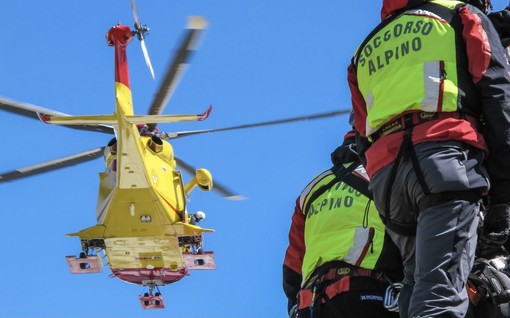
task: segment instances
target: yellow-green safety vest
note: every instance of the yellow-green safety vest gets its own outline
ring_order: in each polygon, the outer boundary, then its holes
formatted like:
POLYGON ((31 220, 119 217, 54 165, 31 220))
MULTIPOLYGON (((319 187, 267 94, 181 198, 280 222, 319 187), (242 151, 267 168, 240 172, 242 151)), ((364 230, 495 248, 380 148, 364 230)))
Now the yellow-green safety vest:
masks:
MULTIPOLYGON (((374 205, 371 200, 340 180, 308 205, 308 201, 313 193, 333 180, 335 176, 331 170, 327 170, 312 180, 302 192, 299 199, 299 204, 305 216, 304 240, 306 249, 302 266, 303 283, 307 281, 315 268, 330 261, 339 260, 367 269, 374 269, 383 247, 385 234, 385 228, 374 205), (309 205, 308 211, 303 210, 309 205)), ((360 166, 355 169, 357 174, 365 176, 368 181, 364 167, 360 166)))
MULTIPOLYGON (((445 20, 436 13, 425 10, 421 7, 417 9, 409 9, 394 19, 373 35, 364 46, 359 48, 354 59, 359 89, 363 96, 367 107, 366 135, 369 136, 394 117, 407 111, 444 112, 455 112, 458 108, 459 88, 457 75, 456 36, 454 28, 445 20)), ((442 9, 454 10, 462 2, 445 0, 434 0, 429 2, 438 5, 442 9)))

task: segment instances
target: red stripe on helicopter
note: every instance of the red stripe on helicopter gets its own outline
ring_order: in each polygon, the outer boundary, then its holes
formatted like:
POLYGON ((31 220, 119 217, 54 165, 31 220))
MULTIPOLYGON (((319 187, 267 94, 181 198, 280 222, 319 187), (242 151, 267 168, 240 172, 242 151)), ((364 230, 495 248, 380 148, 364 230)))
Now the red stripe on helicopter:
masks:
POLYGON ((107 207, 109 206, 109 202, 110 202, 113 196, 113 192, 112 192, 107 199, 107 200, 103 208, 97 217, 97 222, 99 222, 99 221, 102 217, 104 213, 105 212, 107 207))
POLYGON ((197 119, 198 121, 202 121, 208 118, 212 110, 212 103, 204 113, 200 114, 197 115, 197 119))
POLYGON ((109 30, 106 35, 108 46, 114 46, 115 50, 115 81, 123 84, 129 88, 130 87, 129 78, 127 59, 126 48, 131 41, 133 37, 131 30, 128 26, 120 25, 116 25, 109 30))
POLYGON ((160 193, 161 192, 156 191, 159 196, 163 199, 163 201, 167 203, 170 207, 177 215, 182 216, 182 214, 178 212, 176 208, 170 204, 171 203, 167 201, 160 193))
POLYGON ((41 113, 37 113, 37 115, 42 122, 46 124, 52 123, 51 122, 51 116, 46 114, 41 113))

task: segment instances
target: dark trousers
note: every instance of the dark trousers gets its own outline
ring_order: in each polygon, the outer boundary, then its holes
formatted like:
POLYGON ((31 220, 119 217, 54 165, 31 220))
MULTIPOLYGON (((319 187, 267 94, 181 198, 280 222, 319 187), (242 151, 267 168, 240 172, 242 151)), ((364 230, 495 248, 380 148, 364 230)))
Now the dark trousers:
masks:
MULTIPOLYGON (((399 314, 395 312, 390 312, 383 307, 384 289, 369 289, 367 290, 352 290, 347 292, 343 292, 335 296, 321 305, 320 308, 314 308, 314 313, 313 318, 394 318, 398 318, 399 314)), ((312 317, 310 308, 305 308, 298 312, 298 318, 310 318, 312 317)))
POLYGON ((482 191, 488 188, 487 176, 482 165, 485 156, 482 152, 459 142, 426 142, 413 146, 419 166, 414 165, 409 153, 405 154, 398 163, 397 169, 393 170, 393 164, 382 169, 373 176, 371 183, 375 202, 379 212, 384 215, 388 205, 390 219, 402 223, 413 224, 416 228, 416 236, 410 236, 390 230, 388 232, 399 249, 403 258, 406 280, 406 284, 401 293, 400 305, 401 317, 447 317, 464 318, 468 307, 468 299, 465 286, 474 258, 477 237, 476 232, 478 223, 479 203, 463 200, 460 194, 469 191, 482 191), (451 197, 443 202, 430 201, 429 192, 433 194, 452 194, 459 193, 459 198, 451 197), (426 190, 417 173, 417 169, 421 171, 426 190), (391 179, 395 180, 392 185, 388 184, 391 179))

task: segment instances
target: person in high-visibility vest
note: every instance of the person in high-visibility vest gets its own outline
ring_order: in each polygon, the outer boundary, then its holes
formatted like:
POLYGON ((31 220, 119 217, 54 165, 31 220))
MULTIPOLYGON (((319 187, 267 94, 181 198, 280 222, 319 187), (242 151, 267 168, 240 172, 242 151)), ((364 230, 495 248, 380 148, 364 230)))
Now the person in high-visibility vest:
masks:
POLYGON ((289 245, 286 251, 283 268, 283 285, 288 301, 289 316, 303 318, 312 317, 357 318, 361 317, 382 318, 398 318, 396 303, 391 304, 388 311, 383 305, 386 288, 393 283, 400 283, 403 276, 402 261, 398 250, 387 234, 368 192, 368 182, 366 174, 355 151, 354 132, 346 133, 343 144, 332 153, 333 167, 324 171, 315 177, 304 189, 297 199, 289 233, 289 245))
POLYGON ((478 243, 480 255, 488 255, 507 241, 510 233, 510 69, 497 33, 487 16, 476 7, 460 1, 446 0, 383 0, 382 21, 359 46, 348 69, 348 80, 351 91, 359 154, 366 168, 375 203, 389 233, 403 255, 405 278, 399 301, 401 317, 465 317, 469 302, 465 286, 474 260, 482 198, 487 198, 487 210, 483 224, 483 233, 478 243))
MULTIPOLYGON (((475 262, 468 281, 467 288, 470 301, 470 306, 466 318, 510 318, 510 295, 509 291, 510 283, 510 258, 509 254, 510 248, 510 240, 507 240, 503 247, 497 248, 484 249, 483 242, 477 252, 479 257, 475 262)), ((482 12, 486 13, 494 26, 499 36, 507 57, 510 61, 510 6, 506 6, 503 10, 488 12, 492 7, 488 1, 480 0, 473 0, 473 4, 477 6, 482 12)))

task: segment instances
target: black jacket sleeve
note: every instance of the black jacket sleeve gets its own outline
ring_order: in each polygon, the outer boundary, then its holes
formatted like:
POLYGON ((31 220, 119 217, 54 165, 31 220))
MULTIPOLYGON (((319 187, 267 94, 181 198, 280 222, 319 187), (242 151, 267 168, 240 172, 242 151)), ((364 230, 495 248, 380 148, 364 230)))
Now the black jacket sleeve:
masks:
POLYGON ((487 16, 469 5, 459 11, 463 26, 463 33, 469 64, 469 68, 475 87, 479 94, 480 100, 483 126, 482 131, 489 150, 486 166, 491 180, 491 187, 489 195, 491 200, 491 204, 510 203, 510 69, 503 46, 496 30, 487 16))
POLYGON ((500 11, 489 13, 488 18, 490 19, 499 35, 502 44, 506 49, 510 44, 510 6, 507 6, 506 8, 500 11))
POLYGON ((300 290, 300 286, 302 278, 302 276, 293 270, 289 267, 283 264, 283 288, 284 292, 288 299, 288 312, 295 305, 297 304, 297 297, 300 290))

